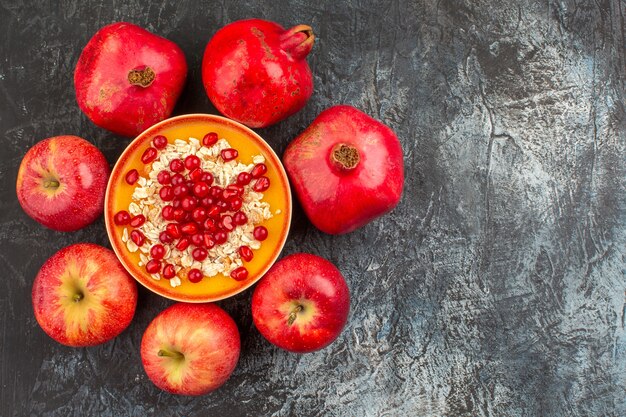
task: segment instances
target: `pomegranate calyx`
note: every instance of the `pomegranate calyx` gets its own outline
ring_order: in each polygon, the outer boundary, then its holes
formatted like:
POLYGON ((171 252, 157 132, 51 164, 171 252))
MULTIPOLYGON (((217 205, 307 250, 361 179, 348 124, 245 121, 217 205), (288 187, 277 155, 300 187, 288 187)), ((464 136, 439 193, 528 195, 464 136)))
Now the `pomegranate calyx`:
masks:
POLYGON ((280 48, 287 53, 293 58, 297 60, 305 59, 310 52, 313 46, 315 40, 315 36, 311 27, 307 25, 297 25, 283 33, 280 37, 280 48))
POLYGON ((154 71, 149 67, 147 66, 142 69, 134 69, 129 71, 128 76, 128 80, 131 85, 133 85, 145 88, 151 85, 155 79, 156 75, 154 71))
POLYGON ((360 155, 358 149, 353 146, 342 143, 340 143, 333 146, 330 153, 330 160, 333 166, 341 171, 345 172, 350 171, 357 167, 360 161, 360 155))
POLYGON ((298 304, 290 313, 288 317, 288 322, 287 324, 291 326, 293 324, 297 317, 298 313, 299 313, 304 310, 304 307, 300 304, 298 304))

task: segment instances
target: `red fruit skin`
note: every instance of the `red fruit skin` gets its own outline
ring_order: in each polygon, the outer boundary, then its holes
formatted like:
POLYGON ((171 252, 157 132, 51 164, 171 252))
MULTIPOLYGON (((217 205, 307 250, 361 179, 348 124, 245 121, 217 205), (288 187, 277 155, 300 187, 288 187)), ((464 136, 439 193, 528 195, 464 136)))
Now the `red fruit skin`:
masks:
POLYGON ((402 150, 398 138, 390 128, 357 109, 346 105, 338 105, 323 111, 308 128, 288 145, 283 157, 283 163, 305 212, 313 224, 325 233, 340 234, 351 232, 390 211, 399 203, 403 189, 404 171, 402 150), (345 144, 358 150, 360 160, 352 170, 344 170, 331 160, 331 152, 335 145, 345 144))
POLYGON ((339 270, 330 262, 318 256, 304 253, 299 253, 285 257, 274 265, 261 280, 255 289, 252 300, 252 314, 255 325, 262 335, 270 342, 281 348, 298 353, 312 352, 326 347, 336 339, 346 324, 350 303, 349 289, 339 270), (298 305, 302 305, 303 309, 289 325, 289 315, 298 305))
POLYGON ((24 211, 32 218, 43 225, 57 231, 73 231, 83 228, 97 219, 103 213, 105 192, 110 171, 108 162, 102 153, 91 143, 79 137, 69 135, 54 137, 42 140, 28 150, 19 167, 16 184, 17 198, 24 211), (58 188, 46 186, 51 180, 59 183, 58 188))
POLYGON ((185 83, 187 72, 187 64, 183 52, 175 43, 151 33, 140 27, 129 23, 120 22, 108 25, 100 29, 86 45, 80 56, 74 72, 74 82, 78 104, 81 109, 96 125, 123 136, 134 137, 152 125, 170 116, 185 83), (146 67, 151 68, 155 75, 153 82, 147 87, 131 84, 128 79, 130 70, 142 70, 146 67))
POLYGON ((303 108, 313 92, 312 74, 306 59, 314 43, 314 36, 311 28, 303 24, 288 30, 273 22, 257 19, 237 21, 227 25, 218 31, 206 46, 202 66, 203 82, 209 99, 221 113, 250 127, 257 128, 266 127, 286 118, 303 108))
POLYGON ((35 278, 32 290, 32 300, 35 318, 45 332, 59 343, 73 347, 98 345, 114 338, 127 328, 133 318, 137 301, 137 285, 118 260, 113 251, 95 244, 81 243, 63 248, 46 261, 35 278), (82 300, 74 301, 72 297, 79 291, 83 296, 82 300))
POLYGON ((163 311, 150 323, 143 336, 141 344, 141 357, 145 372, 153 383, 161 389, 174 394, 185 395, 201 395, 216 389, 226 382, 236 367, 240 353, 240 338, 237 326, 233 320, 224 310, 213 304, 195 304, 177 303, 163 311), (159 356, 159 351, 163 349, 179 352, 185 357, 181 360, 166 356, 159 356))

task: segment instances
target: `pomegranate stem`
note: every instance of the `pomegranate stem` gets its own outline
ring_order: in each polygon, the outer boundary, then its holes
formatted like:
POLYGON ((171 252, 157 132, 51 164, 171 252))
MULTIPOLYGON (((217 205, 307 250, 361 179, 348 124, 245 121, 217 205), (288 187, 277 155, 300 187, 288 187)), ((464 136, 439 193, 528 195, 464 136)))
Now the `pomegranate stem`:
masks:
POLYGON ((141 69, 134 69, 128 72, 128 80, 131 85, 139 86, 145 88, 151 85, 157 75, 154 72, 151 68, 146 66, 145 68, 141 69))
POLYGON ((173 350, 165 349, 160 349, 158 352, 158 356, 161 357, 170 357, 174 359, 182 359, 185 357, 184 356, 181 352, 173 350))
POLYGON ((54 180, 46 180, 43 185, 44 185, 45 188, 54 188, 54 189, 58 188, 60 184, 58 181, 54 180))
POLYGON ((357 148, 353 146, 341 143, 337 144, 331 149, 330 156, 331 163, 337 168, 342 171, 350 171, 357 167, 360 161, 360 154, 357 148))
POLYGON ((303 310, 305 308, 301 305, 297 305, 290 313, 288 319, 288 325, 292 325, 296 319, 297 318, 297 314, 303 310))

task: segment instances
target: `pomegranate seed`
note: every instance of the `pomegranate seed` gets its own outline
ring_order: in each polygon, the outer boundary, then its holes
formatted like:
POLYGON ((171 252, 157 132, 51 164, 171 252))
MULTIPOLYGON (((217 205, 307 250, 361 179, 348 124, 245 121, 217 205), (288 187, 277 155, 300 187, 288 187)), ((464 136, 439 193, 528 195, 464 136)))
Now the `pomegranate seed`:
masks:
POLYGON ((186 211, 192 211, 198 205, 198 201, 195 197, 191 196, 185 196, 181 201, 181 208, 186 211))
POLYGON ((215 200, 213 198, 209 197, 206 197, 201 200, 202 207, 203 206, 208 208, 211 206, 215 203, 215 200))
POLYGON ((208 185, 210 186, 213 183, 214 179, 213 175, 209 172, 204 172, 201 177, 200 180, 204 182, 208 185))
POLYGON ((223 149, 220 154, 221 154, 222 159, 225 161, 229 161, 234 159, 238 157, 238 152, 236 149, 232 148, 226 148, 228 149, 223 149))
POLYGON ((135 228, 139 227, 145 223, 146 219, 144 215, 140 214, 141 215, 134 216, 131 220, 129 224, 130 224, 130 226, 135 228))
POLYGON ((169 166, 171 171, 179 173, 180 172, 184 171, 185 167, 185 166, 182 160, 180 159, 175 159, 171 161, 169 166))
POLYGON ((190 171, 194 169, 199 167, 201 162, 198 156, 194 155, 190 155, 185 158, 184 163, 185 167, 190 171))
POLYGON ((130 233, 130 237, 133 242, 138 246, 142 246, 145 242, 145 237, 143 233, 138 230, 134 230, 130 233))
POLYGON ((208 195, 210 191, 210 187, 204 182, 196 182, 193 186, 192 190, 194 195, 195 195, 199 198, 202 198, 208 195))
POLYGON ((160 244, 155 244, 150 250, 150 254, 153 259, 155 259, 159 260, 163 258, 165 254, 165 248, 160 244))
POLYGON ((159 194, 160 198, 164 201, 171 201, 174 197, 173 191, 172 187, 168 186, 164 186, 160 189, 159 194))
POLYGON ((195 183, 193 182, 195 181, 189 180, 187 181, 186 181, 185 185, 191 190, 192 190, 195 183))
POLYGON ((185 211, 181 208, 175 208, 177 209, 173 209, 172 215, 174 220, 179 222, 183 220, 185 216, 185 211))
POLYGON ((114 215, 114 220, 115 224, 120 225, 126 225, 130 222, 131 218, 130 214, 126 211, 125 210, 121 210, 114 215))
POLYGON ((130 185, 132 185, 136 183, 139 178, 139 174, 137 170, 135 169, 129 170, 125 177, 125 181, 130 185))
POLYGON ((228 204, 229 202, 230 210, 231 210, 235 212, 241 209, 243 202, 243 200, 239 197, 234 197, 230 199, 229 198, 228 204))
POLYGON ((181 226, 180 228, 181 232, 185 235, 192 235, 197 233, 199 229, 198 230, 198 225, 195 223, 189 222, 191 223, 186 223, 181 226))
POLYGON ((216 244, 221 244, 226 242, 228 238, 228 236, 226 232, 222 231, 216 231, 214 235, 214 239, 216 244))
POLYGON ((270 185, 270 181, 268 177, 262 176, 256 180, 253 186, 253 190, 257 192, 262 192, 268 189, 270 185))
POLYGON ((226 188, 222 193, 222 198, 225 200, 238 196, 238 191, 236 190, 226 188))
POLYGON ((202 273, 199 269, 193 268, 194 269, 190 269, 187 275, 189 281, 193 283, 197 283, 201 281, 203 277, 202 273))
POLYGON ((241 281, 245 280, 248 276, 248 270, 244 267, 238 267, 230 273, 231 278, 235 279, 237 281, 241 281))
POLYGON ((228 202, 221 200, 217 202, 216 205, 217 206, 221 209, 222 212, 228 210, 229 206, 228 202))
POLYGON ((213 145, 218 142, 218 137, 217 133, 213 132, 209 132, 211 133, 208 133, 204 136, 202 141, 203 145, 209 147, 213 145))
POLYGON ((214 239, 212 235, 209 233, 204 233, 203 236, 204 241, 204 245, 209 249, 213 248, 215 245, 216 244, 214 239))
POLYGON ((173 239, 166 231, 164 231, 159 234, 159 239, 162 243, 167 244, 172 243, 173 239))
POLYGON ((185 179, 183 175, 179 173, 175 173, 171 178, 171 182, 172 186, 175 186, 180 185, 185 183, 185 179))
POLYGON ((178 197, 187 195, 189 191, 189 188, 185 185, 178 185, 173 188, 173 194, 178 197))
POLYGON ((236 184, 231 184, 226 187, 228 190, 232 190, 237 192, 239 196, 242 196, 244 192, 244 187, 240 185, 236 184))
POLYGON ((207 212, 206 208, 202 207, 197 207, 193 209, 192 214, 192 219, 197 222, 200 223, 205 220, 207 216, 207 212))
POLYGON ((217 218, 220 214, 222 211, 222 210, 219 206, 215 205, 214 205, 210 207, 207 213, 208 216, 213 218, 217 218))
POLYGON ((238 211, 233 216, 233 220, 235 224, 239 225, 243 225, 247 223, 248 221, 248 219, 244 212, 238 211))
POLYGON ((189 179, 193 182, 201 181, 201 178, 204 173, 201 168, 194 168, 188 175, 189 179))
POLYGON ((195 248, 192 252, 192 256, 194 260, 198 261, 202 261, 207 258, 208 253, 205 248, 197 247, 199 248, 195 248))
POLYGON ((163 149, 167 146, 168 142, 167 138, 162 135, 158 135, 153 138, 152 143, 155 148, 159 149, 163 149))
POLYGON ((217 224, 215 219, 213 218, 208 218, 204 221, 203 225, 204 229, 208 231, 213 232, 217 230, 217 224))
POLYGON ((244 246, 239 247, 238 252, 241 258, 248 262, 252 260, 254 255, 250 247, 244 245, 244 246))
POLYGON ((174 219, 174 209, 171 205, 167 205, 165 206, 164 206, 161 212, 161 216, 166 220, 170 220, 174 219))
POLYGON ((236 227, 234 226, 232 217, 229 215, 225 215, 221 217, 219 224, 220 228, 227 231, 231 231, 236 227))
POLYGON ((180 227, 178 224, 174 223, 169 223, 166 227, 166 231, 168 235, 175 239, 180 238, 182 234, 181 235, 180 227))
POLYGON ((253 235, 256 240, 261 241, 265 240, 268 236, 268 232, 266 228, 263 226, 256 226, 253 231, 253 235))
POLYGON ((161 262, 157 260, 153 259, 149 260, 146 265, 146 270, 148 273, 155 274, 159 272, 161 268, 161 262))
POLYGON ((159 172, 157 176, 157 180, 160 184, 165 185, 170 184, 171 182, 171 176, 169 171, 163 170, 159 172))
POLYGON ((176 274, 174 265, 170 264, 165 264, 162 274, 164 278, 169 279, 173 278, 176 274))
POLYGON ((181 198, 177 197, 179 198, 174 198, 172 202, 172 207, 175 208, 180 208, 181 206, 181 198))
POLYGON ((252 178, 252 174, 246 172, 242 172, 238 174, 237 179, 236 181, 238 185, 244 186, 249 184, 252 178))
POLYGON ((190 239, 191 243, 192 244, 197 247, 200 247, 204 245, 204 238, 202 233, 199 233, 192 235, 190 239))
POLYGON ((217 186, 211 186, 210 189, 210 196, 215 199, 218 200, 221 198, 223 191, 223 190, 221 187, 217 186))
POLYGON ((267 167, 265 164, 261 163, 254 166, 250 173, 253 179, 254 178, 258 178, 264 175, 267 171, 267 167))
POLYGON ((141 161, 145 164, 147 164, 155 160, 158 154, 158 151, 154 148, 152 147, 148 147, 144 152, 141 157, 141 161))
POLYGON ((190 241, 186 238, 182 238, 177 242, 176 247, 178 250, 183 251, 189 247, 190 241))

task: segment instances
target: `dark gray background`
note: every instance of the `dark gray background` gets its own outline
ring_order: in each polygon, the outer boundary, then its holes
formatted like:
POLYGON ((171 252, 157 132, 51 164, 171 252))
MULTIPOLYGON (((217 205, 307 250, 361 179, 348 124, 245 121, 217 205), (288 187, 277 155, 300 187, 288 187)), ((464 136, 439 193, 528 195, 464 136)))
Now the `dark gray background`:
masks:
POLYGON ((13 2, 0 0, 0 271, 0 416, 180 416, 229 415, 404 416, 427 415, 497 416, 626 416, 626 333, 624 327, 626 227, 625 2, 621 1, 356 1, 343 2, 295 1, 201 3, 187 0, 142 3, 138 0, 13 2), (129 141, 96 127, 81 113, 75 102, 72 75, 81 49, 100 26, 119 20, 131 21, 178 43, 186 53, 190 70, 188 83, 174 114, 215 111, 202 89, 200 67, 204 45, 223 24, 246 17, 264 17, 287 26, 310 23, 319 37, 309 60, 315 77, 315 93, 304 110, 279 125, 258 131, 279 152, 328 105, 350 103, 390 125, 401 139, 405 154, 406 182, 402 203, 390 214, 349 235, 337 237, 322 234, 309 224, 299 207, 295 209, 292 233, 283 254, 307 250, 332 260, 345 275, 352 293, 351 315, 345 331, 331 348, 299 357, 269 345, 253 326, 249 307, 251 290, 219 304, 236 318, 242 337, 242 357, 231 379, 218 392, 199 398, 176 397, 157 390, 144 375, 138 345, 149 321, 171 302, 141 289, 137 314, 129 329, 112 342, 90 349, 71 349, 55 343, 40 330, 31 311, 31 284, 40 266, 52 253, 71 243, 87 241, 108 245, 102 219, 80 232, 63 234, 42 228, 20 211, 14 189, 17 167, 26 150, 41 139, 60 134, 78 134, 98 145, 112 165, 129 141))

